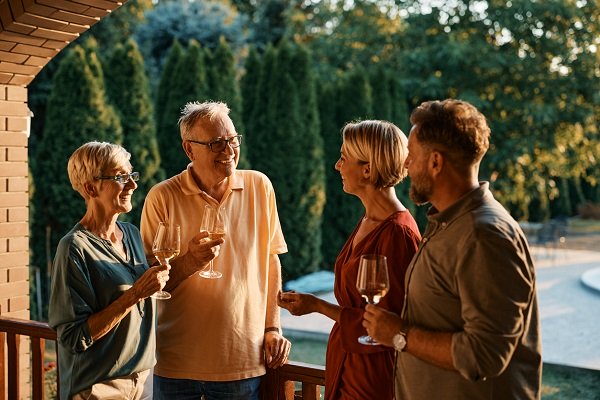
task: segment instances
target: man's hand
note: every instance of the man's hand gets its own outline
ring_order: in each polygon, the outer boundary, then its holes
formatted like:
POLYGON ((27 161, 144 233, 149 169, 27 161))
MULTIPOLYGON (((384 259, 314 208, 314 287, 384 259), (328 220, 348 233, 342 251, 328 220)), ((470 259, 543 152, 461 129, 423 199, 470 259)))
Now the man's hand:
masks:
POLYGON ((362 325, 366 328, 369 335, 379 343, 393 348, 393 337, 402 330, 403 322, 401 318, 396 314, 385 310, 374 305, 367 304, 363 317, 364 319, 362 325))
POLYGON ((287 363, 292 343, 276 331, 270 331, 265 333, 264 338, 264 348, 266 363, 269 368, 277 368, 287 363))
POLYGON ((207 266, 209 262, 218 256, 220 249, 220 245, 224 243, 224 238, 221 238, 212 240, 208 239, 209 235, 207 231, 201 231, 192 238, 188 244, 188 253, 192 255, 194 259, 193 265, 195 270, 190 272, 190 275, 203 269, 207 266))

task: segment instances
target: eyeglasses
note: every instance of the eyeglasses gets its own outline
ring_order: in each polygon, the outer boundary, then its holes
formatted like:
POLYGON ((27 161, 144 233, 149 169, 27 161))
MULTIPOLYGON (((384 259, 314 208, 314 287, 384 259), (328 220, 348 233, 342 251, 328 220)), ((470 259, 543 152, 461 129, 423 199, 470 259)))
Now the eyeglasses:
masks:
POLYGON ((104 180, 112 180, 116 181, 121 184, 126 184, 131 180, 135 182, 139 180, 140 176, 139 172, 131 172, 133 173, 125 174, 118 174, 114 176, 98 176, 93 179, 104 180))
POLYGON ((224 151, 228 144, 231 148, 237 148, 241 145, 242 139, 242 135, 237 135, 232 137, 224 138, 219 138, 213 141, 209 142, 203 142, 192 140, 187 140, 190 142, 203 145, 208 146, 212 152, 218 153, 224 151))

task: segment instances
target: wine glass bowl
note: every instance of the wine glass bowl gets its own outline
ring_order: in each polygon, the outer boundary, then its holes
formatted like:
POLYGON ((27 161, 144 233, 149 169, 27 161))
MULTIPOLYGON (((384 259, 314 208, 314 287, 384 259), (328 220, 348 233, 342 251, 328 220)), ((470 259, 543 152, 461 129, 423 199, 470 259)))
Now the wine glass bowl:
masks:
MULTIPOLYGON (((155 257, 161 265, 167 265, 170 270, 170 260, 178 255, 180 251, 180 226, 177 224, 170 225, 166 222, 160 222, 153 243, 152 250, 155 257)), ((151 296, 156 299, 167 299, 171 298, 171 294, 161 289, 151 296)))
MULTIPOLYGON (((201 229, 208 232, 210 240, 216 240, 224 237, 226 233, 226 219, 224 211, 220 208, 216 208, 210 205, 206 205, 204 211, 201 224, 201 229)), ((210 279, 216 279, 222 277, 221 273, 217 271, 214 271, 214 260, 209 261, 209 268, 202 271, 198 274, 202 277, 210 279)))
MULTIPOLYGON (((378 304, 381 298, 385 296, 389 290, 389 279, 387 265, 387 259, 384 255, 370 254, 361 255, 357 277, 356 287, 361 296, 370 304, 378 304)), ((359 343, 367 345, 379 345, 376 341, 369 336, 364 335, 358 338, 359 343)))

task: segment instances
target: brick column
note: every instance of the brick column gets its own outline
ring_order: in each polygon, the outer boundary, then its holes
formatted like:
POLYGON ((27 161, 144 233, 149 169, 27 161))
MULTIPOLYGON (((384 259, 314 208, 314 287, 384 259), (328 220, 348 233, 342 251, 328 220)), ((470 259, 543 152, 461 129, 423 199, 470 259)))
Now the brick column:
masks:
MULTIPOLYGON (((19 86, 0 85, 0 315, 30 320, 29 301, 29 235, 28 144, 27 134, 29 114, 27 103, 27 88, 19 86)), ((29 358, 29 340, 21 340, 21 349, 20 362, 21 396, 26 399, 30 397, 29 358)))

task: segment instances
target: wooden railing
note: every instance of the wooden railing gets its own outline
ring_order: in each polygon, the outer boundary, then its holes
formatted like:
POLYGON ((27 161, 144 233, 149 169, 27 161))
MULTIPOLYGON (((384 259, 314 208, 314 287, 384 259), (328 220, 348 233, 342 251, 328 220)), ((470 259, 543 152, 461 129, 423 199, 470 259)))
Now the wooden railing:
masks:
MULTIPOLYGON (((56 341, 56 333, 45 323, 28 320, 0 317, 0 400, 6 392, 9 399, 21 399, 19 353, 21 337, 29 337, 31 341, 31 370, 32 400, 45 399, 44 385, 45 379, 44 361, 45 345, 46 340, 56 341)), ((325 367, 297 362, 291 362, 275 370, 269 369, 261 382, 262 400, 292 400, 296 399, 315 400, 320 398, 321 388, 324 384, 325 367), (296 391, 295 382, 300 384, 300 388, 296 391)), ((55 377, 58 381, 58 372, 55 377)))
POLYGON ((4 317, 0 317, 0 395, 7 393, 9 399, 21 399, 20 374, 20 356, 19 352, 22 335, 31 339, 31 390, 32 400, 44 399, 44 364, 45 340, 51 340, 56 341, 56 333, 45 323, 35 321, 18 319, 4 317), (5 360, 7 361, 8 372, 6 371, 5 360))

